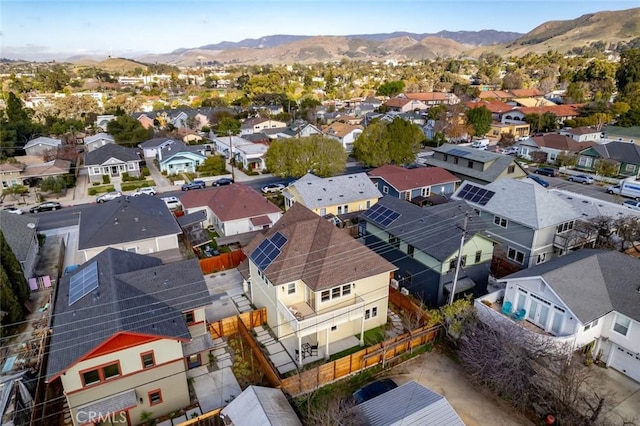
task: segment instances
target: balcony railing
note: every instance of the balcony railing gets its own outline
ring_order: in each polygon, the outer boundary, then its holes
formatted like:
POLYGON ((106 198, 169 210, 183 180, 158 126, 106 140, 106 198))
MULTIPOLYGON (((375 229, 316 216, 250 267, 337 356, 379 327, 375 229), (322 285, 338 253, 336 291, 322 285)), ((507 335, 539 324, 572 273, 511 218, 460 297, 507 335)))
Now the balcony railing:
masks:
POLYGON ((577 247, 584 246, 594 243, 597 238, 597 233, 573 229, 569 231, 561 233, 555 233, 554 238, 553 245, 558 248, 568 251, 577 247))
POLYGON ((278 300, 277 306, 278 310, 284 317, 285 321, 289 323, 295 333, 300 337, 315 334, 320 331, 323 331, 337 325, 349 322, 364 317, 365 300, 356 295, 354 301, 345 306, 340 305, 323 313, 319 313, 309 307, 312 313, 302 317, 298 316, 288 307, 278 300))

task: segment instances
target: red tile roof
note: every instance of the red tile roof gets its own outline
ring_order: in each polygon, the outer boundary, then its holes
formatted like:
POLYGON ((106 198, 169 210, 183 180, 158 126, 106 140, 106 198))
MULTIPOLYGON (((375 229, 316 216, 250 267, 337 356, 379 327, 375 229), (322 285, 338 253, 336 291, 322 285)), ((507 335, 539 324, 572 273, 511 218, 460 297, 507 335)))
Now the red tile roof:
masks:
POLYGON ((481 106, 485 106, 488 109, 493 113, 500 113, 512 110, 513 106, 498 100, 481 100, 477 101, 468 101, 464 104, 469 108, 476 108, 481 106))
MULTIPOLYGON (((274 233, 279 232, 287 238, 279 256, 264 271, 267 278, 275 285, 292 282, 301 279, 314 291, 331 288, 341 284, 349 283, 387 272, 392 272, 398 268, 350 236, 345 230, 338 228, 325 219, 317 215, 299 203, 295 203, 282 217, 278 222, 263 235, 259 235, 243 249, 249 256, 265 238, 271 237, 274 233)), ((358 288, 357 292, 367 292, 366 288, 362 289, 358 288)))
POLYGON ((579 108, 585 104, 568 104, 564 105, 545 106, 537 107, 530 107, 514 108, 513 110, 522 112, 524 114, 543 114, 546 112, 550 112, 560 118, 567 117, 574 117, 579 115, 578 107, 579 108))
POLYGON ((385 102, 385 104, 389 107, 401 108, 402 107, 411 102, 411 99, 399 98, 392 98, 385 102))
POLYGON ((399 191, 404 191, 412 189, 453 182, 460 182, 459 178, 442 168, 438 167, 420 167, 412 169, 406 169, 398 166, 390 165, 385 165, 372 170, 368 173, 370 177, 379 177, 383 179, 399 191))
POLYGON ((514 98, 515 96, 505 91, 497 90, 495 91, 481 91, 479 95, 480 99, 505 99, 514 98))
POLYGON ((236 183, 226 186, 189 191, 179 199, 185 208, 194 208, 208 206, 220 220, 225 221, 247 218, 252 218, 274 213, 280 212, 280 209, 252 188, 248 186, 236 183))
POLYGON ((415 100, 426 101, 431 101, 438 100, 443 101, 448 99, 447 93, 439 92, 423 92, 421 93, 405 93, 406 98, 415 100))
POLYGON ((510 94, 511 93, 517 97, 538 97, 543 95, 538 89, 532 88, 534 89, 516 89, 510 90, 510 94))

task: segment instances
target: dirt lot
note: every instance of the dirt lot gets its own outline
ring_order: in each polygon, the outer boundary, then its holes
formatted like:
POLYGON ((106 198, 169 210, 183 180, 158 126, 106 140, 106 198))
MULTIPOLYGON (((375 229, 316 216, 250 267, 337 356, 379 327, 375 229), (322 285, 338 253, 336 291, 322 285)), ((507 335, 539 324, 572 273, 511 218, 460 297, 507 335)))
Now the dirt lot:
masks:
POLYGON ((390 377, 400 385, 413 380, 446 397, 449 402, 467 426, 478 426, 490 424, 494 426, 511 426, 518 425, 529 426, 534 424, 513 411, 503 402, 495 397, 476 388, 468 381, 460 367, 444 354, 436 350, 424 354, 396 368, 391 372, 390 377))

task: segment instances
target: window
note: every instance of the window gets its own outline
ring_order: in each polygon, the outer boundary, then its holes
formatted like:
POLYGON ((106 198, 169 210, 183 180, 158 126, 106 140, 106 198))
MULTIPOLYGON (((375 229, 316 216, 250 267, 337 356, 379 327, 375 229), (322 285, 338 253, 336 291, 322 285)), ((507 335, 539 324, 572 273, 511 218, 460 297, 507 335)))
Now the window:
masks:
POLYGON ((152 406, 162 403, 162 396, 161 391, 162 390, 159 389, 151 391, 148 393, 149 401, 149 405, 152 406))
POLYGON ((338 206, 337 209, 337 214, 340 215, 342 214, 342 206, 338 206))
POLYGON ((81 371, 80 373, 83 384, 83 386, 87 386, 107 381, 120 376, 120 368, 119 363, 115 363, 106 365, 100 367, 85 371, 81 371))
POLYGON ((636 170, 636 165, 632 164, 626 164, 625 167, 625 171, 628 172, 635 172, 636 170))
POLYGON ((91 173, 98 175, 96 174, 100 174, 100 168, 98 167, 93 167, 93 172, 91 173))
POLYGON ((337 331, 337 326, 333 325, 335 326, 332 326, 330 330, 333 331, 331 332, 337 331))
POLYGON ((128 252, 137 253, 137 247, 128 247, 130 248, 126 248, 127 253, 128 252))
POLYGON ((332 289, 331 294, 332 299, 339 298, 341 295, 341 289, 340 287, 336 287, 332 289))
MULTIPOLYGON (((454 270, 456 269, 457 263, 457 257, 451 259, 449 266, 449 271, 454 270)), ((461 259, 461 261, 460 266, 463 267, 466 265, 466 255, 463 255, 461 259)))
POLYGON ((366 309, 365 311, 365 315, 364 319, 367 320, 372 318, 377 317, 377 313, 378 311, 377 307, 373 307, 370 309, 366 309))
POLYGON ((507 170, 507 174, 511 174, 515 172, 515 165, 509 165, 507 170))
POLYGON ((385 194, 388 194, 389 193, 389 189, 388 186, 384 186, 383 189, 383 191, 381 191, 385 194))
POLYGON ((507 257, 507 258, 521 264, 525 263, 524 262, 524 253, 512 248, 508 248, 507 257))
POLYGON ((630 325, 630 319, 619 314, 616 314, 615 322, 613 328, 613 330, 620 334, 627 337, 629 329, 630 325))
POLYGON ((368 200, 366 202, 366 209, 369 209, 371 206, 371 202, 372 201, 368 200))
POLYGON ((294 283, 289 283, 288 285, 287 294, 294 294, 296 291, 296 284, 294 283))
POLYGON ((185 321, 187 324, 191 324, 195 322, 195 318, 194 311, 188 311, 183 313, 183 317, 185 321))
POLYGON ((320 216, 325 216, 326 214, 326 208, 321 208, 320 211, 320 216))
POLYGON ((443 161, 447 162, 448 160, 448 155, 445 154, 443 160, 443 161))
POLYGON ((330 292, 329 290, 323 290, 321 294, 321 301, 324 302, 328 301, 331 299, 330 292))
POLYGON ((342 286, 342 296, 345 296, 351 294, 351 284, 347 284, 342 286))
POLYGON ((187 362, 189 370, 190 369, 195 368, 201 366, 201 358, 200 354, 196 354, 187 357, 187 362))
POLYGON ((390 235, 388 240, 389 244, 397 248, 399 248, 400 243, 400 239, 397 237, 390 235))
POLYGON ((507 228, 508 223, 507 219, 499 217, 500 216, 494 216, 494 224, 504 228, 507 228))
POLYGON ((468 161, 467 167, 469 168, 473 168, 473 161, 468 161))
POLYGON ((455 157, 454 158, 454 164, 458 164, 459 160, 459 158, 455 157))
POLYGON ((540 253, 542 254, 538 254, 536 260, 536 264, 544 263, 546 260, 546 253, 540 253))
POLYGON ((154 354, 152 350, 151 352, 142 353, 141 356, 142 365, 144 369, 152 367, 156 364, 155 363, 154 354))
POLYGON ((128 165, 128 169, 131 170, 135 170, 135 168, 136 164, 132 163, 129 163, 128 165))
POLYGON ((421 195, 424 197, 426 197, 430 196, 431 188, 429 187, 423 187, 421 190, 421 195))
POLYGON ((371 315, 371 313, 370 309, 366 309, 365 312, 364 319, 366 320, 370 319, 371 315))
POLYGON ((349 210, 348 205, 344 205, 343 208, 343 213, 345 214, 349 212, 349 210))
POLYGON ((557 233, 561 233, 566 232, 574 228, 574 222, 572 221, 569 222, 566 222, 561 224, 557 226, 557 230, 556 231, 557 233))
POLYGON ((474 263, 480 263, 482 256, 482 251, 480 250, 475 252, 475 258, 474 263))
POLYGON ((584 331, 586 331, 593 327, 594 327, 598 324, 599 320, 598 318, 590 323, 585 325, 584 327, 584 331))
POLYGON ((412 258, 414 257, 414 253, 415 249, 414 246, 410 245, 408 245, 407 248, 407 252, 408 256, 412 257, 412 258))

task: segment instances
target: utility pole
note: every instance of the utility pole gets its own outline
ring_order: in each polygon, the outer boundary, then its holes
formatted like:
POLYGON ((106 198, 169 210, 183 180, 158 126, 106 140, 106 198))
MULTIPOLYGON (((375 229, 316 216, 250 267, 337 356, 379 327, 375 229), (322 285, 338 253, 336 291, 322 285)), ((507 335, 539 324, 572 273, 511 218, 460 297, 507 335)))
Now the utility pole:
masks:
POLYGON ((463 222, 462 233, 461 237, 460 244, 457 256, 457 261, 454 276, 449 304, 453 303, 455 296, 455 291, 458 279, 460 267, 461 267, 462 254, 465 240, 469 215, 468 213, 465 213, 463 222))
POLYGON ((231 178, 235 183, 234 163, 233 145, 232 136, 232 132, 230 128, 228 131, 229 140, 230 158, 231 174, 231 178))

